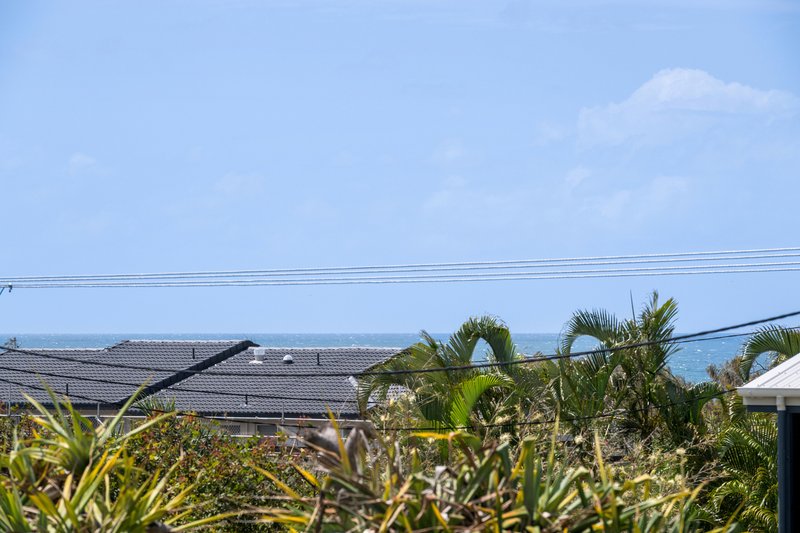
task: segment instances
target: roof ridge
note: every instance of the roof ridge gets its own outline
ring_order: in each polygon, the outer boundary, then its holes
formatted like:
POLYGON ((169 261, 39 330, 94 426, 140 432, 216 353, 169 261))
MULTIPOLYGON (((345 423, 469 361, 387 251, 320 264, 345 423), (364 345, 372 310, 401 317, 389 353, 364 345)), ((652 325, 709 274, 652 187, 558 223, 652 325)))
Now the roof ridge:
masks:
POLYGON ((160 343, 229 343, 233 342, 238 343, 248 341, 251 339, 243 338, 238 338, 236 339, 128 339, 116 344, 141 342, 160 343))
MULTIPOLYGON (((105 347, 100 348, 96 347, 83 348, 77 347, 64 348, 40 347, 32 347, 28 348, 24 348, 24 350, 29 351, 103 351, 108 349, 105 347)), ((0 347, 0 350, 8 351, 5 347, 0 347)))
POLYGON ((316 350, 384 350, 400 351, 406 349, 399 347, 369 346, 322 346, 302 347, 280 346, 254 346, 247 349, 250 350, 257 347, 266 349, 267 350, 307 350, 311 351, 316 350))

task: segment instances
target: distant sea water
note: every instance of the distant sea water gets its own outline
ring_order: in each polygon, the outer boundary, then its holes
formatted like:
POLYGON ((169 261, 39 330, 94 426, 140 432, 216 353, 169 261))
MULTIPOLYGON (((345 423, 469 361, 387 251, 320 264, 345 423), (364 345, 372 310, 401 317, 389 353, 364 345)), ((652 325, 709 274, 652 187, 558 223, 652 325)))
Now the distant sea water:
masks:
MULTIPOLYGON (((237 333, 144 334, 140 333, 101 334, 26 334, 0 333, 0 344, 15 336, 19 348, 102 348, 128 339, 193 340, 248 339, 262 346, 283 347, 405 347, 419 341, 418 334, 293 334, 237 333)), ((741 346, 744 338, 729 338, 679 344, 681 349, 668 361, 673 373, 693 382, 708 380, 706 369, 710 364, 720 364, 732 358, 741 346)), ((530 354, 538 352, 546 354, 553 353, 558 343, 558 334, 550 333, 516 334, 513 339, 521 353, 530 354)), ((596 345, 589 339, 579 339, 575 349, 584 350, 592 349, 596 345)), ((479 348, 476 352, 476 358, 482 359, 486 349, 479 348)), ((433 334, 436 338, 447 340, 448 334, 433 334)))

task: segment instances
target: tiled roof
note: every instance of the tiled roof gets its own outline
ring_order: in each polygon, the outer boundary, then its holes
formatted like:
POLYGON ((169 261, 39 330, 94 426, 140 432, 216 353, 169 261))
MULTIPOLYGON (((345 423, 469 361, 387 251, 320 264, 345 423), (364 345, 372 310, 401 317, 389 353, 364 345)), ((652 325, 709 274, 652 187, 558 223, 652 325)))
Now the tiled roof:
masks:
POLYGON ((177 387, 197 391, 217 391, 229 394, 224 396, 206 392, 193 392, 166 390, 157 394, 161 399, 175 399, 176 409, 192 411, 205 415, 282 417, 325 417, 329 409, 342 418, 358 416, 358 409, 355 403, 355 387, 348 377, 281 377, 287 373, 360 373, 398 353, 398 348, 360 348, 267 348, 261 364, 253 364, 254 349, 250 348, 211 367, 208 372, 220 371, 250 374, 244 377, 203 374, 195 375, 181 382, 177 387), (293 364, 282 362, 285 355, 291 355, 293 364), (260 398, 252 395, 273 396, 277 398, 260 398))
POLYGON ((148 383, 148 390, 152 392, 186 378, 190 375, 186 370, 200 370, 242 351, 254 344, 246 340, 218 341, 151 341, 134 340, 122 342, 108 348, 80 350, 70 349, 26 349, 31 352, 96 362, 144 367, 156 367, 165 371, 153 371, 102 366, 73 361, 66 361, 11 351, 0 352, 0 402, 25 403, 23 392, 41 402, 49 403, 49 395, 42 388, 46 385, 59 395, 65 394, 68 386, 70 397, 75 405, 94 405, 98 402, 115 403, 124 402, 144 383, 148 383), (91 379, 121 382, 126 384, 112 384, 89 380, 91 379))

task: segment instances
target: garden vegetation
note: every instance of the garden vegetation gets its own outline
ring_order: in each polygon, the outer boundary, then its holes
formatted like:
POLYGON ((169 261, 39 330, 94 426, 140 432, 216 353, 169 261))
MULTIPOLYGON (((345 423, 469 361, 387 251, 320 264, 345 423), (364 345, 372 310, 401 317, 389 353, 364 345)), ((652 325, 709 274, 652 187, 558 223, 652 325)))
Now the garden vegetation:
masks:
POLYGON ((122 416, 97 426, 72 409, 67 399, 56 399, 51 411, 31 400, 31 414, 0 419, 0 527, 6 531, 77 532, 102 531, 160 532, 198 529, 214 531, 485 531, 576 532, 587 531, 777 531, 777 436, 774 415, 747 412, 733 389, 800 351, 800 332, 769 325, 745 340, 738 356, 720 367, 709 367, 709 381, 691 384, 670 371, 669 360, 681 345, 672 341, 678 310, 675 300, 661 301, 655 292, 634 317, 621 319, 604 310, 581 310, 573 314, 563 329, 557 357, 519 355, 507 326, 493 316, 469 319, 445 343, 423 332, 420 341, 374 369, 394 372, 363 376, 356 391, 366 422, 343 432, 332 416, 330 426, 306 434, 301 447, 286 437, 238 439, 217 431, 205 420, 173 412, 169 406, 138 405, 150 416, 128 428, 122 416), (570 358, 577 339, 590 336, 602 350, 570 358), (496 365, 470 367, 484 357, 496 365))

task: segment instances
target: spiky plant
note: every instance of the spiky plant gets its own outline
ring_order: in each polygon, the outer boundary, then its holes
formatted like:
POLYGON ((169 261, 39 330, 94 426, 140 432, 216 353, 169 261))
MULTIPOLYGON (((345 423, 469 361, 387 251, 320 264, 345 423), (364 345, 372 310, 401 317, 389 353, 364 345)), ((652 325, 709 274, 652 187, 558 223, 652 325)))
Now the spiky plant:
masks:
POLYGON ((51 391, 52 411, 31 398, 26 398, 38 414, 32 420, 39 427, 32 438, 24 440, 16 438, 11 452, 0 456, 0 466, 5 470, 0 480, 0 524, 6 531, 23 532, 134 532, 181 531, 219 520, 224 516, 217 516, 198 522, 176 525, 186 513, 182 505, 191 490, 191 486, 174 496, 165 495, 172 469, 152 475, 145 474, 126 453, 125 444, 131 438, 171 415, 165 414, 141 423, 127 433, 122 430, 123 417, 135 399, 129 400, 113 419, 97 425, 74 409, 68 399, 60 400, 51 391))
MULTIPOLYGON (((417 438, 441 440, 460 453, 453 463, 426 468, 414 449, 403 453, 398 440, 371 438, 368 431, 351 432, 347 439, 342 438, 333 420, 331 427, 310 437, 309 443, 319 454, 326 475, 320 475, 295 467, 317 491, 317 497, 302 497, 267 471, 284 495, 277 506, 255 511, 263 521, 283 524, 294 530, 315 531, 395 531, 418 532, 474 531, 487 532, 503 531, 574 532, 607 531, 669 531, 680 532, 710 530, 709 524, 697 520, 694 504, 700 489, 681 488, 677 492, 658 496, 650 494, 651 479, 647 476, 624 480, 615 479, 612 470, 604 464, 599 443, 596 439, 597 461, 593 469, 560 465, 556 458, 556 428, 544 459, 536 440, 525 439, 516 451, 507 443, 493 442, 483 446, 481 439, 463 432, 417 434, 417 438), (383 472, 374 466, 383 464, 383 472)), ((732 531, 732 525, 728 523, 716 531, 732 531)))

